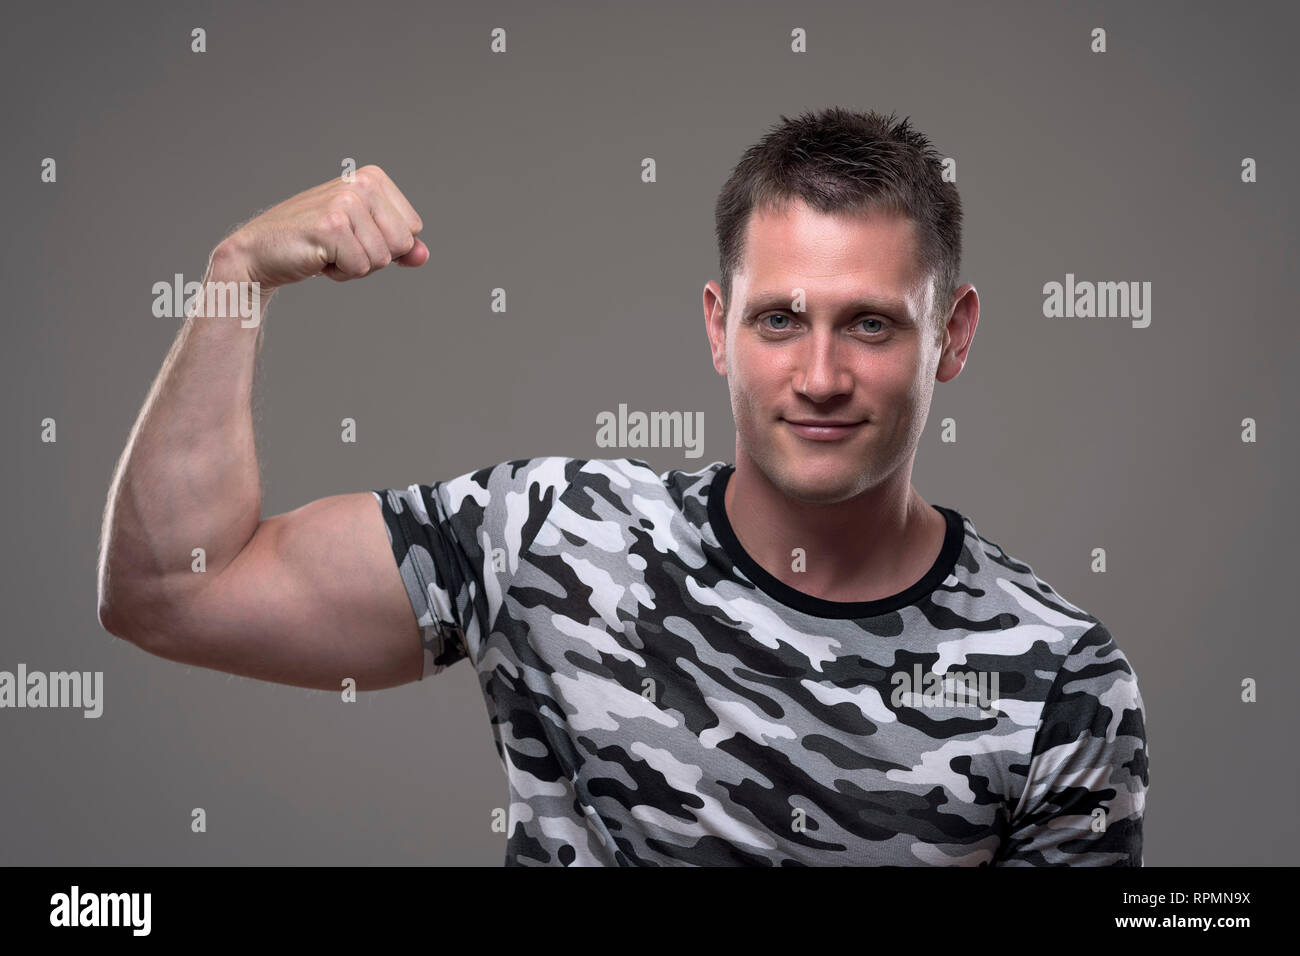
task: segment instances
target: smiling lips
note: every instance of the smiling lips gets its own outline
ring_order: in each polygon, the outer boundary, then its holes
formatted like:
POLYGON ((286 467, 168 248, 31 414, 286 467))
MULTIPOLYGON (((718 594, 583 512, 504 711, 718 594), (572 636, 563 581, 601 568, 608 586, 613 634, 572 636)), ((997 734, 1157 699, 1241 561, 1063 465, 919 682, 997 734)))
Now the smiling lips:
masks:
POLYGON ((854 433, 857 428, 865 422, 851 422, 844 420, 819 420, 813 419, 796 421, 784 420, 796 434, 808 439, 818 441, 832 441, 842 439, 854 433))

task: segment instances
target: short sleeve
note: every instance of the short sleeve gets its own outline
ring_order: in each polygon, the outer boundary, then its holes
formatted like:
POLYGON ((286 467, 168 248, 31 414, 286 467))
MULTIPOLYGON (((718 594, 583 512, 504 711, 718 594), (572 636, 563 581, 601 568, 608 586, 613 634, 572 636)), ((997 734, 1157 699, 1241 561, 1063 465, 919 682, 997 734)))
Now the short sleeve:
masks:
POLYGON ((372 491, 379 504, 395 560, 420 628, 423 656, 421 678, 436 674, 466 657, 476 661, 484 629, 490 627, 523 553, 529 548, 550 509, 585 461, 554 456, 508 461, 443 481, 372 491))
POLYGON ((994 865, 1047 866, 1142 866, 1144 800, 1148 784, 1147 746, 1144 708, 1135 672, 1102 623, 1098 622, 1077 640, 1051 686, 1036 733, 1025 788, 1010 821, 1010 831, 994 865))

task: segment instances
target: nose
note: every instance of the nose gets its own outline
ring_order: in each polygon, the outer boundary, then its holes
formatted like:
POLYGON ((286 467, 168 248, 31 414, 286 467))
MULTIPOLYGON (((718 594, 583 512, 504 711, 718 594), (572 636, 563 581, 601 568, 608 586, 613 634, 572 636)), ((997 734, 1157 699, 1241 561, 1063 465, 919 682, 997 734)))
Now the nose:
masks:
POLYGON ((837 395, 850 392, 852 388, 852 378, 848 367, 841 362, 840 345, 833 331, 821 326, 806 338, 800 358, 800 367, 794 383, 795 390, 813 402, 821 403, 837 395))

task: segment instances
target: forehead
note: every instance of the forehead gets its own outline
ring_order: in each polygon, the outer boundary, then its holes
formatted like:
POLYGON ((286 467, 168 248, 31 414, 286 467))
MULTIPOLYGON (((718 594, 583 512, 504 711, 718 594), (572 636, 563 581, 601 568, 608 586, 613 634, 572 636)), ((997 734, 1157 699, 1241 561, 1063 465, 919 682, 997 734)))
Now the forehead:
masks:
POLYGON ((755 210, 747 225, 743 260, 733 281, 740 300, 775 292, 788 296, 793 288, 803 288, 809 297, 829 300, 858 296, 865 292, 908 301, 919 309, 925 294, 925 276, 918 261, 918 237, 916 224, 906 217, 886 213, 826 214, 796 199, 783 208, 755 210))

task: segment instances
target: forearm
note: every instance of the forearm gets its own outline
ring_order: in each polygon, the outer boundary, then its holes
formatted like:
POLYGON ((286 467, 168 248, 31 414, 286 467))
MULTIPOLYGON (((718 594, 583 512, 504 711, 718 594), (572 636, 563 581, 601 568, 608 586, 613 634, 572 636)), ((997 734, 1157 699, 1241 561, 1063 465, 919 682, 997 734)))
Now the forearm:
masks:
MULTIPOLYGON (((251 409, 255 362, 263 326, 259 316, 255 326, 246 327, 239 316, 207 315, 204 295, 186 319, 149 392, 116 468, 106 506, 99 571, 100 618, 116 618, 120 630, 124 613, 138 618, 181 598, 226 566, 252 537, 260 521, 261 494, 251 409), (195 548, 204 549, 205 573, 193 571, 195 548)), ((203 284, 247 279, 221 246, 210 261, 203 284)), ((262 292, 259 305, 264 309, 268 293, 262 292)))

